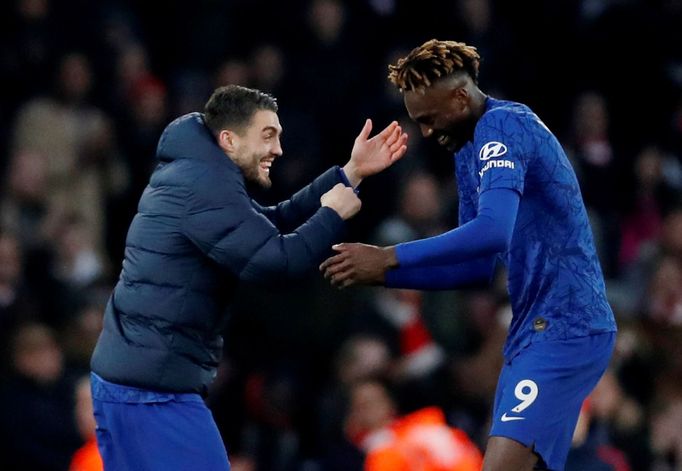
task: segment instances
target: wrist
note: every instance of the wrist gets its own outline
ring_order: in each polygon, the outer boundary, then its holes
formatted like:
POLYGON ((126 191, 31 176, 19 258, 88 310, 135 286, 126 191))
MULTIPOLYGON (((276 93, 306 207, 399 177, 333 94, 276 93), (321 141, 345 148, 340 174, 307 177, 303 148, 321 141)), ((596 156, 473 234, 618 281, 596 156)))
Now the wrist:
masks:
POLYGON ((383 248, 385 256, 385 262, 384 266, 386 271, 399 267, 399 263, 396 252, 395 246, 389 246, 383 248))
POLYGON ((341 170, 346 177, 351 186, 355 188, 361 183, 363 178, 360 176, 358 171, 355 165, 350 161, 341 169, 341 170))

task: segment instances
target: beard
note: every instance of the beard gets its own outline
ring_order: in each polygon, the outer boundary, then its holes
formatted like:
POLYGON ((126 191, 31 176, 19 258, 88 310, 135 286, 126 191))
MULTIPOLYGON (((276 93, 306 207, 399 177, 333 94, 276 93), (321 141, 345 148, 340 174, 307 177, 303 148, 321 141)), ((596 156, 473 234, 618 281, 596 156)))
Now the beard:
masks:
POLYGON ((256 155, 251 155, 243 164, 239 165, 245 178, 248 182, 256 184, 265 189, 268 189, 273 185, 268 173, 265 173, 261 167, 261 161, 264 158, 256 155))

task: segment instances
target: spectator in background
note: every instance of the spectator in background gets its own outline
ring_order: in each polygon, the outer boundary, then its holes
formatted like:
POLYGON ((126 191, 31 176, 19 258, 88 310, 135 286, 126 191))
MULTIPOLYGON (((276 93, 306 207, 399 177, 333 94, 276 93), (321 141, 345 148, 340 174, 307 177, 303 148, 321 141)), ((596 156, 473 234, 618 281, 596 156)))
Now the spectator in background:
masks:
POLYGON ((442 411, 436 407, 428 407, 403 415, 399 415, 396 406, 391 398, 387 388, 378 382, 369 380, 357 383, 352 386, 350 393, 350 401, 345 422, 345 430, 351 441, 366 454, 364 471, 480 471, 482 464, 482 455, 464 432, 448 426, 442 411))
POLYGON ((648 469, 651 457, 647 450, 647 426, 644 407, 625 390, 618 377, 615 370, 609 369, 604 375, 590 396, 585 414, 588 416, 590 424, 589 432, 591 436, 589 438, 596 445, 614 448, 624 454, 624 459, 634 471, 641 469, 648 469))
POLYGON ((143 59, 137 57, 143 53, 138 47, 124 53, 124 57, 131 55, 131 71, 118 73, 129 74, 124 92, 124 100, 117 115, 120 149, 127 171, 130 176, 129 184, 125 192, 115 194, 109 199, 107 243, 109 253, 113 259, 119 258, 124 249, 126 230, 137 209, 137 202, 145 187, 154 168, 158 163, 155 154, 159 136, 169 121, 169 109, 168 94, 165 84, 151 73, 145 66, 135 64, 143 59))
POLYGON ((680 288, 670 276, 674 277, 678 276, 679 268, 682 264, 682 207, 675 207, 663 220, 659 238, 643 244, 635 260, 624 273, 623 277, 625 289, 629 294, 630 304, 645 316, 655 313, 655 318, 665 322, 667 318, 673 318, 680 288))
POLYGON ((653 415, 651 422, 651 447, 655 455, 653 467, 649 468, 653 471, 678 471, 682 466, 682 426, 682 395, 679 394, 675 397, 670 397, 658 405, 658 409, 653 415))
POLYGON ((577 97, 573 114, 571 135, 567 142, 567 154, 572 157, 576 173, 580 181, 581 190, 594 232, 595 244, 607 277, 616 269, 617 252, 610 247, 618 247, 618 233, 616 223, 618 169, 616 152, 611 135, 609 111, 605 97, 597 91, 587 91, 577 97))
MULTIPOLYGON (((22 248, 17 237, 8 231, 0 229, 0 358, 4 358, 9 340, 9 335, 17 325, 28 320, 39 318, 39 307, 25 284, 22 248)), ((4 369, 0 364, 0 370, 4 369)))
POLYGON ((572 446, 566 464, 566 471, 631 471, 631 467, 622 451, 613 447, 608 441, 608 437, 595 431, 591 427, 592 418, 590 408, 589 397, 583 404, 573 436, 572 446))
POLYGON ((19 149, 10 158, 9 168, 0 205, 0 216, 4 226, 12 229, 22 241, 25 248, 29 250, 45 247, 49 240, 46 233, 46 220, 49 208, 48 163, 47 157, 36 152, 19 149))
POLYGON ((333 471, 356 470, 362 467, 363 457, 361 452, 350 440, 344 429, 344 418, 347 413, 351 390, 354 385, 376 378, 389 378, 393 367, 393 361, 389 345, 382 337, 372 334, 353 334, 344 341, 337 352, 334 363, 334 376, 326 389, 322 391, 317 405, 318 433, 323 456, 321 460, 322 469, 333 471))
POLYGON ((672 326, 682 326, 682 266, 679 260, 673 257, 666 256, 658 263, 650 283, 648 298, 648 315, 655 321, 663 325, 672 326))
POLYGON ((635 190, 629 195, 631 200, 629 204, 621 226, 621 235, 619 261, 619 267, 628 267, 637 257, 643 244, 649 243, 657 240, 660 234, 663 219, 675 203, 679 195, 668 183, 664 177, 663 170, 666 158, 661 150, 655 146, 647 146, 640 151, 635 159, 634 172, 635 180, 633 186, 635 190))
MULTIPOLYGON (((81 295, 81 305, 74 310, 74 314, 67 319, 62 333, 62 343, 67 364, 72 369, 82 374, 88 374, 91 356, 102 328, 103 314, 106 298, 101 294, 96 292, 100 288, 89 287, 86 293, 81 295)), ((110 286, 106 286, 107 295, 110 290, 110 286)))
POLYGON ((104 234, 106 226, 105 204, 111 194, 122 190, 127 183, 124 169, 116 154, 111 123, 107 116, 88 101, 93 79, 88 59, 83 55, 75 52, 62 56, 58 68, 55 96, 37 98, 24 105, 19 112, 13 132, 13 149, 36 153, 46 159, 47 173, 47 190, 49 197, 48 221, 52 224, 47 230, 49 237, 54 237, 54 229, 67 214, 77 214, 92 231, 96 251, 101 257, 104 253, 104 234))
POLYGON ((85 288, 94 284, 104 276, 105 272, 104 261, 96 250, 94 235, 91 227, 87 226, 84 220, 80 219, 78 215, 67 215, 60 221, 55 233, 56 239, 54 243, 55 250, 54 273, 56 279, 75 290, 85 288))
MULTIPOLYGON (((436 294, 412 290, 399 290, 379 289, 372 292, 367 306, 361 313, 365 320, 364 324, 358 322, 358 326, 381 337, 382 341, 391 349, 390 367, 382 376, 392 382, 396 399, 406 408, 414 409, 429 404, 444 406, 448 401, 448 389, 449 379, 446 352, 442 346, 437 343, 430 329, 437 327, 438 315, 433 308, 427 313, 429 302, 440 306, 452 298, 442 299, 436 294)), ((452 305, 442 316, 451 316, 453 312, 452 305)))
POLYGON ((65 369, 62 350, 52 330, 43 324, 29 323, 17 328, 10 341, 10 355, 11 372, 0 388, 0 468, 39 471, 63 471, 67 469, 72 455, 81 443, 73 419, 73 383, 65 369))
POLYGON ((69 471, 103 471, 104 469, 101 457, 97 448, 96 435, 96 423, 94 417, 91 390, 89 376, 84 376, 75 384, 75 419, 79 433, 84 443, 74 454, 69 467, 69 471))
POLYGON ((381 245, 390 245, 414 239, 432 236, 443 232, 446 228, 442 220, 442 209, 441 205, 442 197, 437 180, 430 174, 423 172, 414 172, 407 176, 405 183, 401 187, 401 195, 399 199, 397 214, 385 220, 379 225, 374 237, 375 241, 381 245))
MULTIPOLYGON (((20 281, 21 291, 25 295, 17 298, 14 304, 23 306, 32 312, 31 317, 48 323, 53 326, 59 326, 69 309, 72 298, 71 288, 81 285, 78 282, 68 287, 68 276, 63 279, 66 283, 62 284, 60 275, 66 274, 76 267, 66 261, 81 250, 74 252, 72 232, 66 231, 58 232, 58 227, 68 229, 69 221, 52 211, 48 170, 48 159, 43 155, 28 151, 19 151, 13 155, 3 198, 0 204, 0 217, 5 228, 21 241, 22 276, 20 281), (30 292, 39 294, 26 296, 30 292)), ((89 259, 95 262, 97 273, 104 271, 104 262, 91 243, 88 248, 90 252, 89 259)), ((82 275, 83 261, 81 256, 78 270, 82 275)), ((81 277, 80 281, 88 281, 81 277)))
POLYGON ((4 96, 10 101, 12 109, 39 90, 47 86, 46 80, 50 75, 50 70, 53 65, 59 44, 59 37, 52 12, 53 7, 50 0, 19 0, 8 3, 11 9, 3 20, 3 40, 0 47, 0 72, 7 87, 12 92, 4 96))

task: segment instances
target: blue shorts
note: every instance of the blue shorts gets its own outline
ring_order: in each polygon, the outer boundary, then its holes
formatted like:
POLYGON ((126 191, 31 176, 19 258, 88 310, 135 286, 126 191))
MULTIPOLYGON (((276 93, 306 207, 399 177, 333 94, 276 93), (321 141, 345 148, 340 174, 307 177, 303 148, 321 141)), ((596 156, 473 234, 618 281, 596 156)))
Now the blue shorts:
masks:
POLYGON ((546 468, 553 471, 563 471, 582 403, 591 392, 607 368, 613 349, 616 336, 614 331, 590 336, 559 341, 543 341, 532 343, 504 365, 500 375, 495 398, 490 435, 510 438, 534 450, 540 457, 546 468))
POLYGON ((210 411, 198 394, 184 393, 162 393, 110 383, 91 372, 94 413, 97 424, 96 431, 98 446, 106 471, 132 470, 139 471, 170 471, 190 470, 229 471, 230 467, 226 451, 217 427, 210 411))

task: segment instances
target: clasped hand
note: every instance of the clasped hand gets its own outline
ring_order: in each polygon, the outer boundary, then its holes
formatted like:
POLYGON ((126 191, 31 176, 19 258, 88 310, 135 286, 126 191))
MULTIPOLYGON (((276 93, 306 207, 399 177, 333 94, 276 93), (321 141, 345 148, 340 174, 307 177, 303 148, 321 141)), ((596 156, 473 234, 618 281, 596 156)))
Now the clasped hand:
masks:
POLYGON ((381 247, 358 243, 342 243, 331 247, 338 253, 325 260, 319 267, 325 278, 330 280, 332 285, 341 289, 357 284, 374 285, 383 285, 385 281, 385 275, 386 271, 397 266, 394 247, 381 247))

